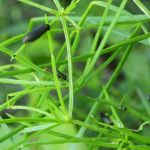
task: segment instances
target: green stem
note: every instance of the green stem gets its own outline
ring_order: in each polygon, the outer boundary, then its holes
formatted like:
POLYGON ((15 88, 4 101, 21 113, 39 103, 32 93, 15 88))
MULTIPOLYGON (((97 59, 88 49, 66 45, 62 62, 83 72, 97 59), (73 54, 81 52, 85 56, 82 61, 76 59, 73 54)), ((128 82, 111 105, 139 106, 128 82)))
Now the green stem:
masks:
MULTIPOLYGON (((94 52, 96 48, 97 44, 98 41, 102 30, 102 28, 105 22, 109 9, 112 2, 112 0, 109 0, 106 8, 105 9, 103 16, 99 24, 99 27, 98 28, 93 42, 90 53, 94 52)), ((86 64, 84 72, 87 70, 90 63, 92 59, 93 58, 89 58, 86 64)))
MULTIPOLYGON (((119 74, 129 54, 133 46, 133 43, 129 45, 125 53, 116 69, 106 85, 106 87, 105 85, 107 91, 109 91, 110 88, 115 81, 119 74)), ((85 121, 85 123, 86 123, 90 122, 91 118, 91 115, 95 115, 95 114, 97 111, 100 104, 96 103, 95 103, 89 113, 85 121)), ((83 133, 87 130, 86 129, 85 127, 81 127, 77 135, 77 137, 82 137, 83 133)), ((138 26, 135 30, 134 34, 135 33, 138 34, 140 29, 140 26, 138 26)), ((99 97, 100 99, 103 98, 104 94, 103 92, 99 95, 98 99, 99 97)), ((71 149, 72 150, 76 147, 76 144, 74 144, 71 149)), ((135 34, 134 36, 136 36, 135 34)))
MULTIPOLYGON (((47 33, 49 41, 50 52, 51 56, 51 60, 53 72, 55 82, 57 90, 57 91, 61 105, 65 115, 67 116, 67 112, 63 99, 59 84, 58 77, 57 76, 57 72, 55 62, 55 58, 53 54, 54 49, 53 48, 53 43, 50 31, 47 32, 47 33)), ((47 16, 45 16, 46 18, 46 23, 48 24, 47 16)))
POLYGON ((72 59, 71 46, 71 42, 68 29, 67 23, 65 18, 63 15, 62 20, 62 22, 64 30, 66 41, 67 49, 68 63, 69 79, 69 113, 68 111, 69 118, 72 118, 73 104, 73 75, 72 77, 73 73, 72 59))
POLYGON ((104 47, 114 27, 121 14, 122 11, 125 6, 125 4, 126 4, 128 0, 123 0, 123 2, 122 2, 120 7, 114 18, 107 31, 103 39, 100 44, 100 45, 93 58, 91 62, 86 71, 86 72, 83 73, 82 77, 79 77, 81 78, 77 80, 76 83, 78 83, 82 81, 83 79, 87 77, 87 76, 90 72, 96 62, 100 55, 102 50, 103 50, 104 47))

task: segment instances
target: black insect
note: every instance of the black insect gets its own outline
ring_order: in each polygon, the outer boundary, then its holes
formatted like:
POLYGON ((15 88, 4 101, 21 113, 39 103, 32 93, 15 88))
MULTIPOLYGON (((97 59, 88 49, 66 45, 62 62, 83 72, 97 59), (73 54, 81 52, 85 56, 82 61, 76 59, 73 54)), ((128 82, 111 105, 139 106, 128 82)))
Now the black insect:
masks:
MULTIPOLYGON (((62 78, 60 79, 65 80, 67 79, 67 76, 62 73, 61 72, 57 70, 57 74, 58 78, 62 78)), ((45 66, 44 71, 46 71, 53 74, 53 71, 51 67, 46 67, 45 66)))
POLYGON ((47 31, 50 30, 50 26, 48 24, 44 24, 44 25, 38 27, 26 34, 23 39, 23 43, 26 43, 24 44, 35 41, 36 40, 41 36, 47 31))
POLYGON ((150 93, 147 98, 149 101, 150 103, 150 93))
POLYGON ((105 115, 105 114, 101 112, 99 115, 106 124, 112 125, 113 123, 109 118, 109 117, 105 115))
POLYGON ((118 109, 126 111, 128 109, 124 106, 117 106, 118 109))

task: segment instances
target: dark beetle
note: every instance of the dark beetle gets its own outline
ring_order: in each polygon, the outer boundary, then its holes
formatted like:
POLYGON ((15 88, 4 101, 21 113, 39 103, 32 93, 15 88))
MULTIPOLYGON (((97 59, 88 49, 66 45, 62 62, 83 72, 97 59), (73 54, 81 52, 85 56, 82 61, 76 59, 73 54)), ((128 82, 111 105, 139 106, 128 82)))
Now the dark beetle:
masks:
MULTIPOLYGON (((57 70, 57 74, 58 78, 62 78, 60 79, 65 80, 67 79, 67 76, 62 73, 61 72, 57 70)), ((46 71, 53 74, 53 71, 51 67, 46 67, 45 66, 44 71, 46 71)))
POLYGON ((102 119, 105 115, 104 114, 104 113, 101 112, 99 115, 102 119))
POLYGON ((38 27, 28 33, 24 36, 23 41, 24 44, 35 41, 36 40, 41 36, 47 31, 50 30, 50 26, 48 24, 44 24, 44 25, 38 27))
POLYGON ((103 113, 101 112, 99 115, 106 124, 112 125, 114 123, 107 117, 109 116, 107 116, 103 113))

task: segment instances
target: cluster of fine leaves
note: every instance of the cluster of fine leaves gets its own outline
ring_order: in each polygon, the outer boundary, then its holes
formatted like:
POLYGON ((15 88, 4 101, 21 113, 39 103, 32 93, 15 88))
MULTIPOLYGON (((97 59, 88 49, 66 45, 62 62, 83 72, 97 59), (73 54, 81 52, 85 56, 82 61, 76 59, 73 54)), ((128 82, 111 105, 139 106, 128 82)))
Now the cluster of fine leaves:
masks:
POLYGON ((7 150, 36 148, 34 149, 68 149, 72 150, 77 149, 102 149, 103 147, 110 149, 139 149, 146 150, 150 149, 150 139, 148 127, 150 122, 150 112, 148 100, 146 98, 148 94, 149 74, 150 69, 146 66, 147 62, 142 56, 145 51, 137 48, 137 45, 142 48, 142 46, 146 49, 150 43, 150 34, 147 30, 146 26, 150 21, 150 12, 140 0, 133 0, 133 7, 138 6, 137 8, 141 10, 142 15, 134 15, 124 9, 129 0, 124 0, 120 1, 118 6, 113 5, 113 0, 108 0, 107 2, 99 1, 93 1, 89 3, 86 9, 81 16, 77 16, 74 11, 83 0, 72 0, 68 7, 63 8, 59 0, 53 0, 56 7, 56 9, 28 0, 18 0, 18 2, 40 10, 46 14, 41 17, 32 18, 29 22, 27 32, 17 35, 0 43, 0 52, 10 56, 10 62, 0 66, 0 85, 2 88, 6 84, 13 85, 13 87, 18 86, 18 91, 12 92, 7 91, 6 99, 0 106, 0 111, 6 111, 6 116, 0 118, 1 130, 0 143, 0 147, 7 150), (22 40, 26 33, 38 25, 49 24, 51 29, 39 39, 31 43, 23 44, 22 40), (101 16, 91 16, 90 13, 95 9, 99 10, 103 7, 101 16), (67 75, 67 80, 62 80, 58 75, 58 69, 62 74, 67 75), (92 38, 83 38, 92 31, 96 32, 92 38), (54 74, 44 71, 44 67, 51 67, 54 74), (13 50, 12 47, 20 40, 20 47, 13 50), (108 117, 102 119, 97 115, 101 112, 108 117), (59 43, 57 40, 63 36, 64 40, 59 43), (124 80, 120 82, 122 73, 124 80), (109 66, 114 66, 113 72, 109 66), (22 103, 23 100, 29 104, 22 103), (8 112, 18 112, 13 114, 8 112))

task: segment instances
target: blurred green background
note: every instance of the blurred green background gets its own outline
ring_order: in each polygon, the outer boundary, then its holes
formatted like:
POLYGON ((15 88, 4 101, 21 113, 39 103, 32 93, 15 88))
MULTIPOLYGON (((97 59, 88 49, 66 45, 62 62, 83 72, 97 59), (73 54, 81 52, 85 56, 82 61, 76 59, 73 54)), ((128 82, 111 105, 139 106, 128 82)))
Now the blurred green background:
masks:
MULTIPOLYGON (((146 116, 150 117, 150 111, 146 111, 144 106, 147 96, 150 92, 150 51, 149 46, 140 43, 136 43, 119 76, 114 85, 111 89, 109 93, 111 97, 114 101, 119 102, 126 93, 129 93, 123 104, 143 113, 146 116), (145 96, 142 98, 140 97, 145 96)), ((0 43, 12 37, 26 32, 30 19, 34 17, 44 16, 46 14, 43 11, 15 0, 10 1, 8 0, 0 0, 0 16, 1 20, 0 25, 0 43)), ((90 82, 82 90, 75 94, 74 99, 74 104, 75 106, 73 115, 74 119, 78 119, 84 121, 87 115, 91 108, 94 103, 89 101, 86 96, 88 96, 97 98, 102 89, 102 87, 108 80, 116 67, 121 58, 123 53, 121 53, 119 57, 112 62, 112 63, 90 82), (79 117, 76 112, 81 112, 79 117)), ((41 64, 50 62, 50 57, 48 44, 46 34, 37 41, 39 42, 31 43, 26 47, 26 57, 31 61, 36 64, 41 64)), ((89 53, 95 35, 96 33, 96 29, 87 29, 82 31, 80 39, 81 39, 76 51, 75 56, 89 53)), ((7 94, 14 92, 21 91, 25 86, 2 84, 0 83, 0 104, 6 101, 7 94)), ((141 120, 125 112, 120 112, 120 117, 127 128, 137 129, 142 122, 141 120)), ((38 96, 35 92, 35 94, 26 95, 21 98, 16 104, 35 106, 38 96)), ((75 14, 69 16, 82 16, 91 1, 92 0, 81 0, 73 11, 75 14)), ((54 47, 55 51, 54 53, 56 57, 59 51, 65 40, 63 32, 58 34, 53 34, 54 47)), ((74 63, 74 81, 79 78, 82 74, 85 66, 85 61, 82 62, 74 63)), ((133 1, 129 0, 125 8, 124 9, 135 15, 142 14, 144 13, 137 7, 133 1)), ((56 131, 60 131, 64 130, 65 133, 75 135, 80 128, 76 126, 69 126, 66 130, 66 126, 62 126, 56 131)), ((112 34, 106 46, 106 48, 116 43, 125 39, 116 34, 112 34)), ((3 110, 1 114, 3 118, 7 118, 4 112, 7 112, 17 116, 30 116, 30 114, 26 114, 25 111, 21 111, 3 110)), ((57 9, 56 8, 52 0, 33 0, 35 2, 53 9, 57 9)), ((7 55, 0 51, 0 66, 10 64, 10 56, 7 55)), ((94 6, 89 16, 102 16, 104 10, 102 7, 94 6)), ((111 54, 111 52, 100 57, 95 66, 95 69, 99 67, 111 54)), ((101 120, 98 115, 101 112, 106 112, 111 114, 109 107, 105 105, 101 105, 99 111, 95 117, 99 120, 101 120)), ((23 41, 19 41, 7 47, 15 52, 21 47, 23 41)), ((51 149, 69 149, 70 144, 65 144, 64 146, 60 145, 52 145, 51 149)), ((147 126, 140 134, 150 137, 150 132, 147 126)), ((70 4, 70 0, 61 0, 61 5, 65 8, 70 4)), ((141 2, 150 10, 150 0, 142 0, 141 2)), ((86 132, 86 136, 92 137, 98 134, 89 130, 86 132)), ((56 22, 58 23, 53 24, 51 28, 54 29, 60 28, 62 27, 60 22, 56 22)), ((121 0, 113 0, 113 5, 118 6, 120 5, 121 0)), ((34 149, 42 149, 46 150, 50 148, 48 145, 43 147, 33 148, 34 149)), ((86 148, 84 144, 78 145, 81 150, 86 148)), ((150 25, 146 23, 146 27, 149 32, 150 29, 150 25)), ((104 29, 103 34, 99 40, 99 44, 102 38, 106 31, 104 29)), ((24 74, 25 79, 31 80, 31 78, 24 74)), ((110 11, 108 15, 113 16, 114 12, 110 11)), ((54 91, 49 94, 56 96, 56 92, 54 91)), ((34 26, 35 27, 45 22, 41 23, 35 23, 34 26)), ((68 72, 67 68, 63 73, 67 75, 68 72)), ((120 30, 127 31, 130 33, 130 30, 124 29, 120 30)), ((68 91, 63 90, 64 96, 68 91)), ((15 124, 9 128, 13 128, 18 124, 15 124)), ((4 133, 0 131, 0 135, 1 137, 4 133)), ((39 138, 43 139, 46 135, 44 135, 39 138)), ((5 145, 10 140, 7 140, 6 143, 2 143, 5 145)), ((14 59, 13 63, 17 63, 14 59)), ((65 55, 61 58, 64 59, 65 55)), ((107 0, 103 0, 103 1, 107 2, 107 0)), ((4 147, 1 144, 0 147, 4 147)), ((52 16, 50 15, 47 13, 48 16, 52 16)), ((147 107, 149 108, 149 104, 147 107)), ((47 134, 46 138, 48 138, 47 134)))

